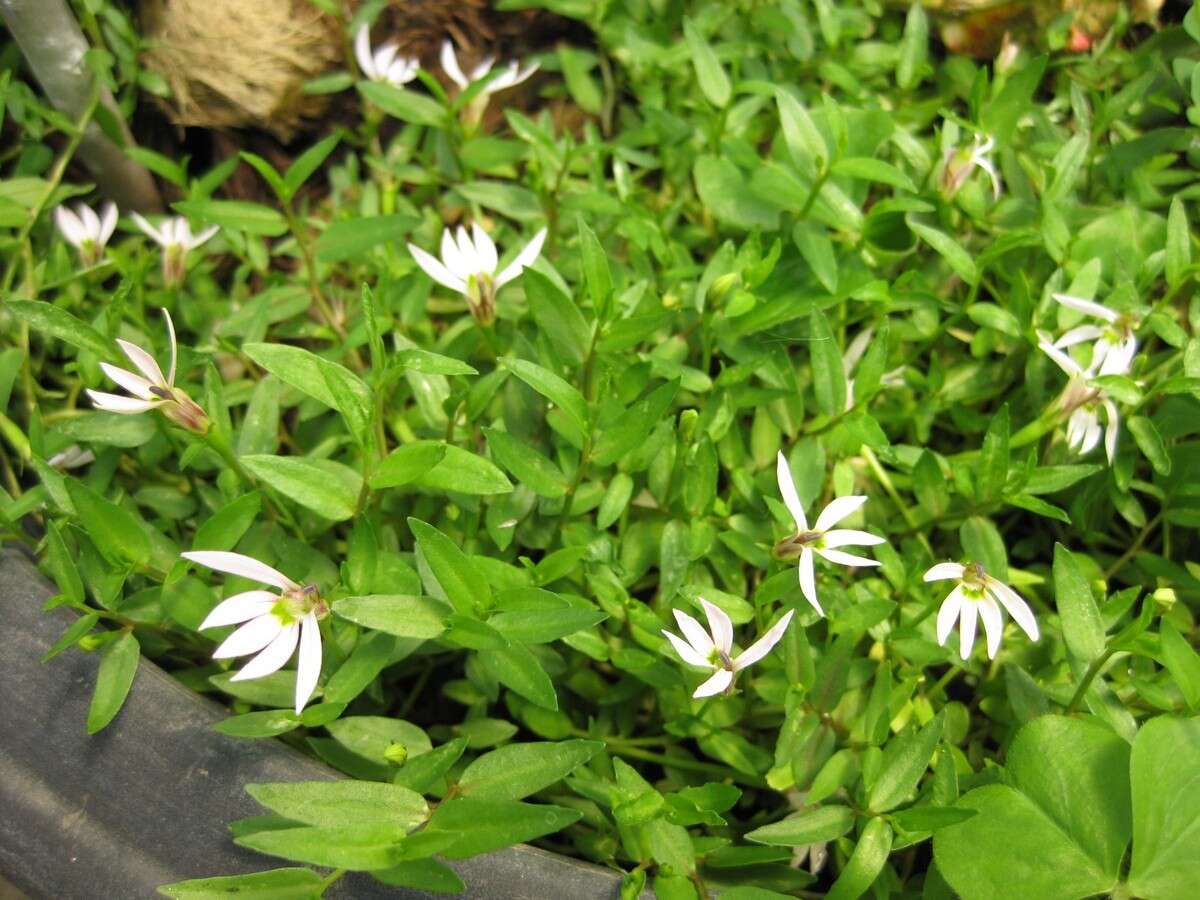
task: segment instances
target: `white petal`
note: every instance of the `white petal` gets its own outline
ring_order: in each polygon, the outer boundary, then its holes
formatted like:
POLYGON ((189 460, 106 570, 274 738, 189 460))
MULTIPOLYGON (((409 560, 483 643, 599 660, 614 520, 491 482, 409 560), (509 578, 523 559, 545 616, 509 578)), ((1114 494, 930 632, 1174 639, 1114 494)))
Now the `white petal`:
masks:
POLYGON ((699 667, 710 668, 712 664, 709 659, 699 653, 684 640, 671 632, 664 629, 662 633, 670 642, 677 653, 684 662, 699 667))
POLYGON ((491 71, 495 62, 495 55, 489 55, 480 61, 472 70, 469 76, 469 82, 475 82, 487 76, 491 71))
POLYGON ((1095 302, 1063 293, 1056 293, 1052 295, 1055 300, 1061 304, 1076 311, 1101 319, 1110 323, 1116 321, 1118 314, 1104 306, 1095 302))
POLYGON ((131 213, 131 217, 135 223, 144 233, 161 246, 166 246, 168 242, 165 234, 154 226, 136 211, 131 213))
POLYGON ((798 531, 803 532, 808 530, 807 520, 796 490, 788 462, 781 450, 777 452, 777 482, 781 496, 796 525, 798 531))
POLYGON ((711 637, 696 619, 679 609, 674 609, 673 612, 678 625, 684 636, 694 650, 706 660, 705 665, 711 665, 710 659, 715 646, 711 637))
POLYGON ((167 383, 168 386, 173 386, 176 374, 177 352, 177 341, 172 319, 168 310, 165 307, 161 309, 165 318, 168 330, 170 349, 170 362, 167 383))
POLYGON ((439 260, 420 248, 410 243, 408 248, 414 259, 423 271, 436 282, 458 293, 465 293, 467 288, 465 281, 450 272, 439 260))
POLYGON ((1098 446, 1101 440, 1102 434, 1102 429, 1100 425, 1098 416, 1093 413, 1087 421, 1087 427, 1081 444, 1079 448, 1079 454, 1085 455, 1090 452, 1098 446))
POLYGON ((987 644, 987 654, 989 659, 995 659, 1003 636, 1003 620, 998 606, 992 597, 985 595, 976 605, 979 616, 982 622, 987 644))
POLYGON ((851 554, 838 550, 822 548, 818 548, 814 551, 819 554, 828 561, 841 565, 848 566, 877 566, 882 564, 879 561, 869 558, 851 554))
POLYGON ((154 394, 150 391, 151 383, 144 378, 136 374, 107 363, 100 363, 100 367, 106 376, 130 393, 141 400, 149 400, 154 399, 154 394))
POLYGON ((822 510, 814 525, 814 530, 820 532, 826 531, 843 519, 849 516, 859 509, 869 499, 864 495, 836 498, 822 510))
POLYGON ((127 341, 118 339, 117 344, 133 364, 150 383, 164 388, 167 383, 154 357, 142 348, 127 341))
POLYGON ((451 229, 444 227, 440 248, 442 260, 449 271, 466 282, 471 275, 478 274, 473 264, 474 260, 473 252, 464 253, 460 245, 455 238, 451 229))
POLYGON ((496 287, 500 287, 519 276, 523 269, 533 264, 539 255, 547 235, 546 227, 537 232, 532 240, 522 249, 518 255, 496 278, 496 287))
POLYGON ((389 42, 375 52, 374 57, 374 63, 377 77, 381 78, 385 76, 397 54, 399 49, 398 45, 394 42, 389 42))
POLYGON ((124 414, 134 414, 143 412, 153 409, 163 401, 150 401, 88 389, 87 394, 96 408, 106 411, 124 414))
POLYGON ((464 89, 469 86, 469 82, 462 72, 452 44, 449 40, 445 40, 442 45, 440 53, 440 62, 444 72, 459 88, 464 89))
POLYGON ((729 686, 733 679, 733 672, 727 669, 720 668, 711 677, 696 688, 693 697, 697 699, 715 695, 721 693, 729 686))
POLYGON ((944 645, 958 618, 963 602, 962 590, 961 585, 955 587, 943 601, 939 609, 936 622, 937 641, 939 645, 944 645))
POLYGON ((299 637, 300 627, 296 622, 284 627, 274 639, 256 656, 245 665, 230 681, 250 680, 266 676, 281 669, 288 661, 295 651, 299 637))
POLYGON ((1057 348, 1067 348, 1088 341, 1098 340, 1105 334, 1101 327, 1094 325, 1081 325, 1069 330, 1053 342, 1057 348))
POLYGON ((64 239, 73 246, 78 248, 87 237, 84 227, 77 214, 64 205, 60 205, 55 209, 54 216, 55 222, 64 239))
POLYGON ((1039 348, 1051 358, 1059 368, 1069 375, 1078 376, 1083 374, 1083 370, 1075 360, 1060 350, 1047 340, 1043 338, 1038 344, 1039 348))
POLYGON ((820 615, 825 615, 817 599, 815 582, 814 559, 811 547, 804 547, 799 558, 799 582, 802 594, 809 603, 820 615))
POLYGON ((251 557, 237 553, 221 551, 189 551, 181 554, 183 558, 223 573, 241 576, 288 591, 299 590, 299 585, 275 569, 251 557))
POLYGON ((240 627, 220 644, 213 654, 214 659, 237 657, 259 652, 270 644, 284 629, 283 623, 274 615, 269 613, 251 620, 240 627))
POLYGON ((416 76, 419 66, 419 61, 413 58, 402 57, 391 64, 385 76, 388 82, 396 86, 400 86, 411 82, 416 76))
POLYGON ((794 610, 788 610, 772 627, 733 661, 734 672, 741 670, 765 657, 782 638, 794 614, 794 610))
POLYGON ((924 575, 922 579, 926 582, 949 579, 960 579, 963 575, 965 570, 964 566, 958 563, 950 562, 944 562, 933 565, 924 575))
POLYGON ((100 217, 101 223, 98 243, 102 246, 107 244, 115 229, 118 219, 118 209, 115 203, 111 201, 107 201, 102 208, 100 217))
POLYGON ((234 595, 221 602, 213 609, 199 626, 199 630, 242 623, 268 612, 278 599, 277 595, 265 590, 253 590, 234 595))
POLYGON ((1119 432, 1119 414, 1111 400, 1104 399, 1103 403, 1106 413, 1107 420, 1105 432, 1105 443, 1106 455, 1110 466, 1114 463, 1119 432))
POLYGON ((733 624, 728 615, 720 608, 703 598, 699 598, 699 602, 706 616, 715 647, 726 654, 731 652, 733 640, 733 624))
POLYGON ((364 76, 368 79, 375 79, 378 73, 375 67, 370 44, 369 27, 365 24, 359 28, 354 40, 354 46, 356 61, 364 76))
POLYGON ((85 233, 87 239, 97 242, 99 239, 101 228, 100 220, 96 213, 87 205, 81 203, 76 206, 76 211, 85 233))
POLYGON ((498 265, 498 256, 495 244, 490 237, 477 222, 472 225, 472 236, 480 272, 485 272, 489 274, 494 274, 498 265))
POLYGON ((1015 590, 996 579, 989 577, 986 583, 988 589, 1006 610, 1009 615, 1028 636, 1032 640, 1036 641, 1039 637, 1039 629, 1034 615, 1030 607, 1015 590))
POLYGON ((970 656, 974 641, 977 621, 977 603, 969 598, 964 598, 961 607, 959 627, 960 635, 960 656, 965 662, 970 656))
POLYGON ((845 546, 852 546, 856 545, 867 546, 872 546, 886 543, 886 539, 864 531, 845 529, 836 529, 823 534, 823 547, 829 549, 845 546))
POLYGON ((315 690, 320 675, 322 664, 322 645, 319 625, 315 613, 310 612, 301 620, 295 700, 295 711, 298 716, 315 690))
POLYGON ((214 225, 207 228, 194 237, 188 236, 186 240, 180 242, 189 250, 197 248, 205 243, 219 232, 219 226, 214 225))
POLYGON ((483 272, 475 246, 466 228, 460 225, 456 230, 456 241, 463 267, 463 272, 472 275, 477 275, 483 272))
POLYGON ((1110 348, 1104 357, 1102 364, 1099 368, 1099 374, 1103 375, 1114 374, 1122 375, 1127 374, 1130 370, 1137 347, 1137 338, 1132 336, 1123 340, 1118 344, 1110 348))

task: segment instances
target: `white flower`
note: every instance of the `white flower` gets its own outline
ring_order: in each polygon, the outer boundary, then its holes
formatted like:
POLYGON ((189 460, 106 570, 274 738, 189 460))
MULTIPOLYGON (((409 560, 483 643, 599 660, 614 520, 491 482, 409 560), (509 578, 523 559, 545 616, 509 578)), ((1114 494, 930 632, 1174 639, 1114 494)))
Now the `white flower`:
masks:
POLYGON ((1110 466, 1115 459, 1119 430, 1119 414, 1115 403, 1099 388, 1090 383, 1095 374, 1091 369, 1085 370, 1071 357, 1049 341, 1049 336, 1041 334, 1038 346, 1071 378, 1059 401, 1060 407, 1069 415, 1066 440, 1069 447, 1081 455, 1089 454, 1100 442, 1102 432, 1098 410, 1104 410, 1106 422, 1103 432, 1106 455, 1110 466))
POLYGON ((661 631, 685 663, 714 671, 713 675, 701 684, 693 693, 694 698, 708 697, 730 689, 738 672, 763 658, 781 639, 795 611, 789 610, 759 639, 735 658, 731 658, 733 642, 733 623, 725 612, 701 597, 699 602, 705 613, 709 626, 707 633, 695 618, 678 609, 673 610, 676 621, 686 640, 665 629, 661 631))
POLYGON ((182 282, 186 269, 186 256, 189 251, 198 247, 213 237, 219 230, 218 226, 211 226, 197 235, 193 235, 187 219, 181 216, 170 217, 163 222, 160 228, 156 228, 140 214, 133 212, 131 216, 140 229, 164 249, 162 272, 164 281, 168 286, 176 286, 182 282))
POLYGON ((1054 346, 1061 349, 1088 341, 1094 341, 1090 371, 1100 375, 1116 374, 1123 375, 1129 373, 1137 347, 1137 339, 1134 333, 1137 322, 1132 316, 1120 314, 1096 302, 1061 293, 1054 293, 1053 298, 1062 305, 1103 321, 1107 327, 1088 324, 1081 325, 1069 330, 1054 342, 1054 346))
POLYGON ((369 80, 389 83, 398 87, 410 82, 416 77, 419 67, 419 62, 416 58, 398 56, 398 43, 389 42, 373 52, 370 43, 369 27, 364 24, 356 34, 354 42, 355 53, 358 65, 364 76, 369 80))
POLYGON ((958 578, 959 583, 943 601, 938 613, 936 627, 938 643, 944 646, 955 622, 959 621, 960 641, 959 653, 963 661, 969 658, 975 638, 977 618, 982 620, 986 637, 988 659, 994 659, 1000 646, 1004 628, 1001 606, 1033 641, 1038 640, 1039 634, 1037 623, 1029 606, 1014 590, 986 572, 980 563, 972 563, 966 566, 950 562, 933 565, 924 575, 925 582, 958 578))
POLYGON ((322 650, 319 620, 328 614, 328 607, 314 585, 301 586, 273 568, 243 554, 214 551, 195 551, 180 554, 186 559, 218 571, 240 576, 269 585, 282 591, 278 595, 268 590, 253 590, 237 594, 224 600, 213 609, 199 627, 203 629, 239 624, 239 628, 221 643, 213 653, 214 660, 257 654, 231 680, 238 681, 260 678, 281 669, 299 646, 294 711, 299 714, 314 692, 322 666, 322 650))
POLYGON ((408 249, 419 266, 436 282, 463 295, 477 319, 484 324, 490 324, 495 318, 495 295, 498 289, 514 279, 538 257, 546 237, 546 229, 542 228, 507 267, 497 275, 498 257, 496 246, 483 229, 477 223, 472 226, 471 235, 461 225, 457 230, 457 239, 449 228, 444 229, 441 247, 441 261, 409 242, 408 249))
MULTIPOLYGON (((446 39, 441 46, 440 61, 444 72, 461 90, 465 90, 473 83, 485 78, 492 70, 495 60, 492 56, 487 57, 472 69, 469 75, 464 73, 458 61, 452 42, 446 39)), ((500 74, 483 88, 482 94, 489 95, 512 87, 525 81, 538 70, 540 64, 534 63, 523 67, 516 61, 511 61, 500 74)))
POLYGON ((89 266, 99 262, 103 255, 105 246, 114 232, 118 217, 118 210, 114 202, 108 201, 102 207, 99 215, 84 203, 78 203, 73 211, 63 204, 56 208, 54 214, 56 226, 66 241, 76 248, 84 265, 89 266))
POLYGON ((977 136, 972 146, 968 149, 947 148, 943 157, 942 190, 946 196, 953 197, 962 186, 975 168, 979 168, 987 173, 991 181, 994 197, 997 201, 1001 193, 1001 184, 999 175, 989 155, 996 143, 991 136, 977 136))
POLYGON ((94 453, 90 450, 84 450, 76 444, 72 444, 45 461, 48 466, 62 470, 78 468, 89 464, 95 460, 94 453))
POLYGON ((844 546, 867 546, 885 543, 884 539, 864 531, 847 529, 830 529, 836 524, 859 509, 867 500, 867 496, 852 496, 836 498, 823 509, 811 530, 799 499, 786 458, 780 451, 777 456, 777 481, 784 502, 796 525, 797 534, 777 544, 776 553, 785 558, 799 556, 799 580, 802 594, 819 614, 824 614, 817 598, 815 582, 814 553, 833 563, 850 566, 877 566, 879 561, 850 554, 837 549, 844 546))
POLYGON ((182 390, 174 386, 176 370, 177 346, 175 332, 169 312, 164 307, 162 311, 166 320, 169 335, 171 359, 168 375, 164 376, 153 356, 145 350, 129 342, 118 339, 117 343, 141 375, 103 362, 99 366, 109 378, 134 396, 129 397, 88 389, 87 393, 97 409, 124 414, 136 414, 159 408, 167 418, 184 428, 199 433, 205 433, 210 423, 205 412, 182 390))

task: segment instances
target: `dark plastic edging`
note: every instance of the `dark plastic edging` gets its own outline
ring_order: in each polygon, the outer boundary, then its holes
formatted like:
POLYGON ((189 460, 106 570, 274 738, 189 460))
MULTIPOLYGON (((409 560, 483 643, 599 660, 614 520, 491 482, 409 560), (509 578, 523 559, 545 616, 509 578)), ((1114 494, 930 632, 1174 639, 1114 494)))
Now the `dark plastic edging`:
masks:
MULTIPOLYGON (((75 618, 68 609, 41 612, 42 601, 54 592, 23 553, 0 548, 0 849, 0 874, 34 900, 84 900, 156 897, 156 886, 190 878, 265 870, 289 864, 236 846, 226 829, 229 821, 264 812, 242 789, 247 782, 339 779, 338 773, 275 740, 239 740, 211 731, 211 724, 227 715, 219 705, 185 688, 151 662, 141 661, 129 697, 117 718, 101 733, 88 737, 84 724, 98 662, 97 656, 71 650, 44 664, 39 658, 75 618)), ((619 895, 619 876, 605 869, 524 845, 451 864, 468 885, 463 897, 473 900, 611 900, 619 895)), ((382 885, 365 874, 348 874, 325 895, 345 900, 446 897, 382 885)))

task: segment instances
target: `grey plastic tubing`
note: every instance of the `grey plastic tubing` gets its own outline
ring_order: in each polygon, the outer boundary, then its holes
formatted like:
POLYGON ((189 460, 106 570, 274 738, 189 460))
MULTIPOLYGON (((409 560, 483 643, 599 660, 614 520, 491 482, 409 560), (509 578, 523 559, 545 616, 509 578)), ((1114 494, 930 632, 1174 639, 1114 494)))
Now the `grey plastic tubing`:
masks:
MULTIPOLYGON (((127 701, 115 720, 98 735, 87 736, 85 720, 98 665, 98 656, 71 649, 43 664, 39 658, 76 617, 68 608, 41 611, 44 600, 55 592, 22 551, 0 546, 0 842, 0 887, 5 879, 33 900, 130 900, 157 897, 157 886, 191 878, 261 871, 291 864, 236 846, 226 826, 230 821, 266 812, 243 791, 246 783, 335 779, 341 775, 276 740, 242 740, 221 735, 210 728, 228 713, 219 705, 187 689, 150 661, 141 661, 127 701)), ((620 895, 618 874, 523 844, 475 858, 451 863, 465 883, 467 900, 614 900, 620 895)), ((384 885, 364 873, 350 873, 325 894, 341 900, 447 897, 384 885)))

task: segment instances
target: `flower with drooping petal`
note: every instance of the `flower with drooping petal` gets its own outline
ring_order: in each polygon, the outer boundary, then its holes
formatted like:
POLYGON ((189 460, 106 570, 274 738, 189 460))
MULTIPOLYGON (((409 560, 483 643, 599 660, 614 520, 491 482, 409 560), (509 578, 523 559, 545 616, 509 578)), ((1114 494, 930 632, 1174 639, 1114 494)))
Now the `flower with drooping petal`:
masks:
POLYGON ((299 715, 315 690, 322 666, 322 649, 319 620, 328 615, 328 607, 314 585, 301 586, 273 568, 251 557, 232 552, 194 551, 181 553, 183 558, 218 571, 247 578, 278 589, 280 594, 260 589, 239 593, 220 602, 201 623, 200 629, 234 625, 240 625, 212 654, 216 660, 256 654, 231 680, 240 681, 263 677, 281 669, 299 647, 295 696, 295 712, 299 715))
POLYGON ((65 205, 58 206, 54 213, 56 226, 66 241, 77 249, 81 263, 85 266, 95 265, 103 258, 104 250, 116 227, 119 212, 115 203, 108 201, 101 208, 99 215, 84 203, 78 203, 73 211, 65 205))
POLYGON ((782 637, 795 611, 789 609, 767 632, 735 658, 731 656, 733 645, 733 624, 726 612, 701 597, 699 601, 709 624, 708 632, 694 617, 678 609, 672 610, 684 639, 663 628, 662 632, 685 663, 713 671, 713 675, 696 688, 693 698, 702 698, 731 690, 736 676, 742 670, 766 656, 782 637))
MULTIPOLYGON (((468 106, 464 114, 468 122, 475 123, 479 121, 491 95, 515 86, 525 81, 539 69, 537 62, 523 67, 516 61, 510 61, 501 73, 486 84, 468 106)), ((445 40, 442 45, 440 55, 441 66, 448 78, 462 91, 490 75, 496 59, 489 55, 467 73, 462 70, 451 40, 445 40)))
POLYGON ((181 216, 168 217, 158 229, 142 216, 135 212, 130 215, 141 230, 164 249, 162 268, 164 283, 168 286, 176 286, 182 283, 186 269, 186 257, 188 252, 202 245, 214 236, 219 230, 218 226, 210 226, 197 235, 193 235, 187 219, 181 216))
POLYGON ((72 444, 45 460, 46 464, 61 471, 82 467, 95 461, 94 453, 90 450, 83 450, 78 444, 72 444))
POLYGON ((165 307, 162 311, 166 320, 169 336, 171 359, 168 375, 164 376, 153 356, 145 350, 127 341, 118 339, 117 343, 141 375, 103 362, 99 365, 106 375, 133 396, 118 395, 88 389, 87 393, 97 409, 124 414, 136 414, 158 408, 170 420, 188 430, 202 434, 207 431, 210 421, 204 410, 181 389, 174 386, 176 370, 177 344, 172 319, 165 307))
POLYGON ((398 87, 412 81, 416 76, 419 69, 419 61, 411 57, 398 56, 398 43, 389 41, 375 51, 371 49, 369 27, 364 24, 357 31, 354 42, 356 60, 363 75, 369 80, 389 83, 398 87))
POLYGON ((1119 430, 1119 413, 1115 404, 1102 389, 1091 382, 1096 373, 1090 368, 1086 370, 1069 355, 1049 341, 1049 336, 1041 334, 1038 346, 1069 376, 1069 381, 1058 401, 1060 408, 1069 416, 1066 439, 1069 447, 1080 455, 1088 454, 1100 443, 1102 431, 1100 423, 1099 411, 1104 410, 1106 421, 1103 434, 1106 456, 1110 465, 1115 459, 1119 430))
POLYGON ((537 259, 546 237, 546 228, 541 228, 510 264, 497 274, 498 256, 495 244, 479 224, 475 222, 469 235, 465 227, 459 226, 456 237, 449 228, 444 229, 441 246, 441 261, 410 242, 407 246, 415 261, 436 282, 463 295, 467 301, 472 313, 481 324, 488 325, 495 320, 495 296, 498 289, 514 279, 537 259))
POLYGON ((947 148, 943 157, 941 181, 942 193, 950 199, 959 191, 975 168, 979 168, 987 173, 992 184, 994 199, 998 200, 1001 193, 1001 182, 998 172, 989 155, 996 143, 991 136, 977 136, 971 148, 963 149, 947 148))
POLYGON ((943 647, 957 620, 960 634, 959 649, 962 660, 969 659, 975 637, 977 620, 982 620, 986 637, 988 659, 994 659, 998 651, 1004 631, 1002 607, 1033 642, 1039 639, 1039 630, 1032 611, 1026 602, 1010 587, 987 573, 981 563, 973 562, 967 565, 947 562, 934 565, 922 576, 925 582, 953 579, 960 581, 941 604, 936 621, 937 641, 943 647))
POLYGON ((832 529, 834 525, 859 509, 869 498, 860 495, 836 498, 824 508, 811 529, 799 499, 786 457, 780 451, 777 456, 777 481, 782 498, 796 525, 797 533, 776 545, 775 552, 780 558, 799 558, 799 579, 802 594, 819 614, 824 615, 816 594, 814 553, 831 562, 848 566, 878 566, 878 560, 852 555, 836 548, 847 546, 870 546, 885 543, 885 539, 861 530, 845 529, 832 529))
POLYGON ((1105 325, 1083 324, 1069 330, 1053 342, 1055 347, 1063 349, 1089 341, 1094 341, 1089 369, 1099 375, 1117 374, 1122 375, 1129 373, 1137 348, 1137 339, 1134 332, 1138 324, 1136 318, 1128 314, 1119 313, 1093 301, 1062 293, 1054 293, 1053 298, 1062 305, 1102 321, 1105 325))

